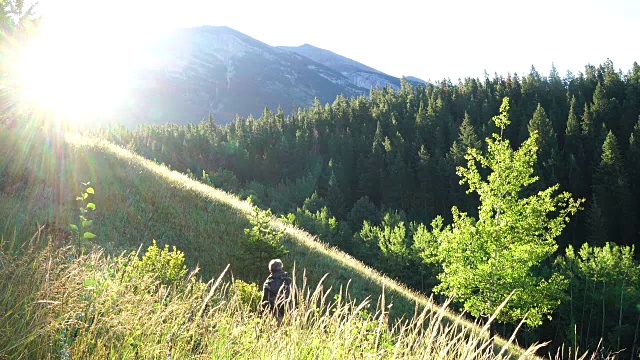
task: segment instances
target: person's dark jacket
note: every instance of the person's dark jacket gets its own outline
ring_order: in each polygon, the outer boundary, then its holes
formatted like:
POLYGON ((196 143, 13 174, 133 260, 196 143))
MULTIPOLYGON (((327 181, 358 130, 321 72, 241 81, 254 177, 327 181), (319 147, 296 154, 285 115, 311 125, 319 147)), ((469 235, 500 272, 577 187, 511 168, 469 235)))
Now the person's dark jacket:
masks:
POLYGON ((276 297, 280 291, 280 296, 284 298, 289 295, 288 293, 288 289, 291 283, 291 278, 283 271, 276 271, 278 272, 271 273, 266 280, 263 286, 263 293, 261 303, 264 310, 268 309, 281 316, 284 312, 284 304, 282 304, 280 300, 276 301, 276 297), (283 285, 285 285, 287 289, 280 290, 283 285), (277 313, 275 310, 277 304, 277 313))

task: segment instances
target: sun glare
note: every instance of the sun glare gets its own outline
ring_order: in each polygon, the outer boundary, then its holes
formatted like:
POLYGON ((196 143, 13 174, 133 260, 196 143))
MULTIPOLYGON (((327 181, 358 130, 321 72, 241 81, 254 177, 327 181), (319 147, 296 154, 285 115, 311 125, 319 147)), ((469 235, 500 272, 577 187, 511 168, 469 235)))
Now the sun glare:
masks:
POLYGON ((114 110, 126 97, 132 65, 126 46, 121 46, 115 41, 102 41, 106 38, 95 34, 68 34, 43 31, 22 49, 16 65, 19 99, 34 110, 57 114, 72 122, 89 122, 114 110))

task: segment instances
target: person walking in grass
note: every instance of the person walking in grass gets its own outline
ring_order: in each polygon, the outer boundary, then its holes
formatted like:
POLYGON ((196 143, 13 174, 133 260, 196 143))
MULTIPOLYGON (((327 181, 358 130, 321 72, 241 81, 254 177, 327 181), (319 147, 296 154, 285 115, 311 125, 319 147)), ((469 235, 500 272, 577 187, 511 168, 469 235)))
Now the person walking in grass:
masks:
POLYGON ((290 296, 292 279, 288 275, 283 269, 283 262, 279 259, 274 259, 269 262, 268 266, 270 274, 264 283, 263 288, 263 293, 261 303, 263 309, 271 312, 276 319, 279 326, 285 311, 285 306, 290 296))

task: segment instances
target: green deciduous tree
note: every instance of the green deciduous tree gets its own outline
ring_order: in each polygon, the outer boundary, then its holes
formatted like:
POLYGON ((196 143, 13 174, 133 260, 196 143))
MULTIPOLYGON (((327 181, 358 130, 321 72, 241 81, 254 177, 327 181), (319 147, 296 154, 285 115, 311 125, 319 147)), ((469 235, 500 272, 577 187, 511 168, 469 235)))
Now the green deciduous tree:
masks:
MULTIPOLYGON (((476 149, 470 149, 466 157, 468 161, 467 167, 458 167, 458 173, 462 178, 461 182, 469 185, 469 192, 475 192, 480 196, 481 204, 478 210, 478 220, 452 207, 453 223, 443 228, 442 218, 437 218, 432 224, 434 236, 432 246, 423 247, 423 256, 440 264, 443 270, 439 277, 440 283, 435 290, 454 297, 474 316, 486 316, 494 313, 500 304, 512 293, 512 297, 497 317, 502 321, 513 322, 522 319, 531 326, 538 326, 559 304, 568 281, 558 274, 543 276, 540 267, 555 251, 557 247, 555 240, 569 220, 568 216, 577 212, 583 200, 574 200, 569 193, 556 194, 558 186, 552 186, 524 198, 521 191, 539 179, 532 174, 537 152, 537 134, 533 133, 515 152, 501 135, 494 134, 492 139, 487 139, 488 152, 485 156, 476 149), (481 174, 478 165, 491 171, 485 179, 481 174)), ((504 98, 499 115, 492 119, 501 131, 509 124, 508 114, 509 108, 508 98, 504 98)))

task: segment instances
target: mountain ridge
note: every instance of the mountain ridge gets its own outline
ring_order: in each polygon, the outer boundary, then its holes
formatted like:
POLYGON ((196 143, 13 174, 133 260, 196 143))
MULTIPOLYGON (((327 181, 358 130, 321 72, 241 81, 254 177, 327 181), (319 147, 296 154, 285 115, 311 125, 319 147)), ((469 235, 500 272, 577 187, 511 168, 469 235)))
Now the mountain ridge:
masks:
POLYGON ((226 26, 202 26, 174 30, 152 44, 146 45, 141 50, 141 58, 151 59, 135 69, 129 99, 116 110, 116 117, 131 125, 143 123, 193 123, 213 115, 215 119, 223 123, 233 120, 237 116, 245 117, 251 115, 258 118, 266 106, 271 109, 282 108, 284 112, 311 105, 317 97, 322 104, 332 102, 340 94, 349 97, 367 95, 371 87, 388 85, 397 89, 400 85, 399 79, 340 55, 311 45, 306 46, 308 52, 292 47, 275 47, 226 26))
POLYGON ((337 71, 348 78, 352 84, 365 89, 369 89, 377 86, 382 87, 389 85, 396 89, 400 88, 400 79, 384 73, 378 70, 364 64, 328 50, 324 49, 306 43, 298 47, 284 46, 279 46, 279 48, 289 51, 297 53, 337 71))

